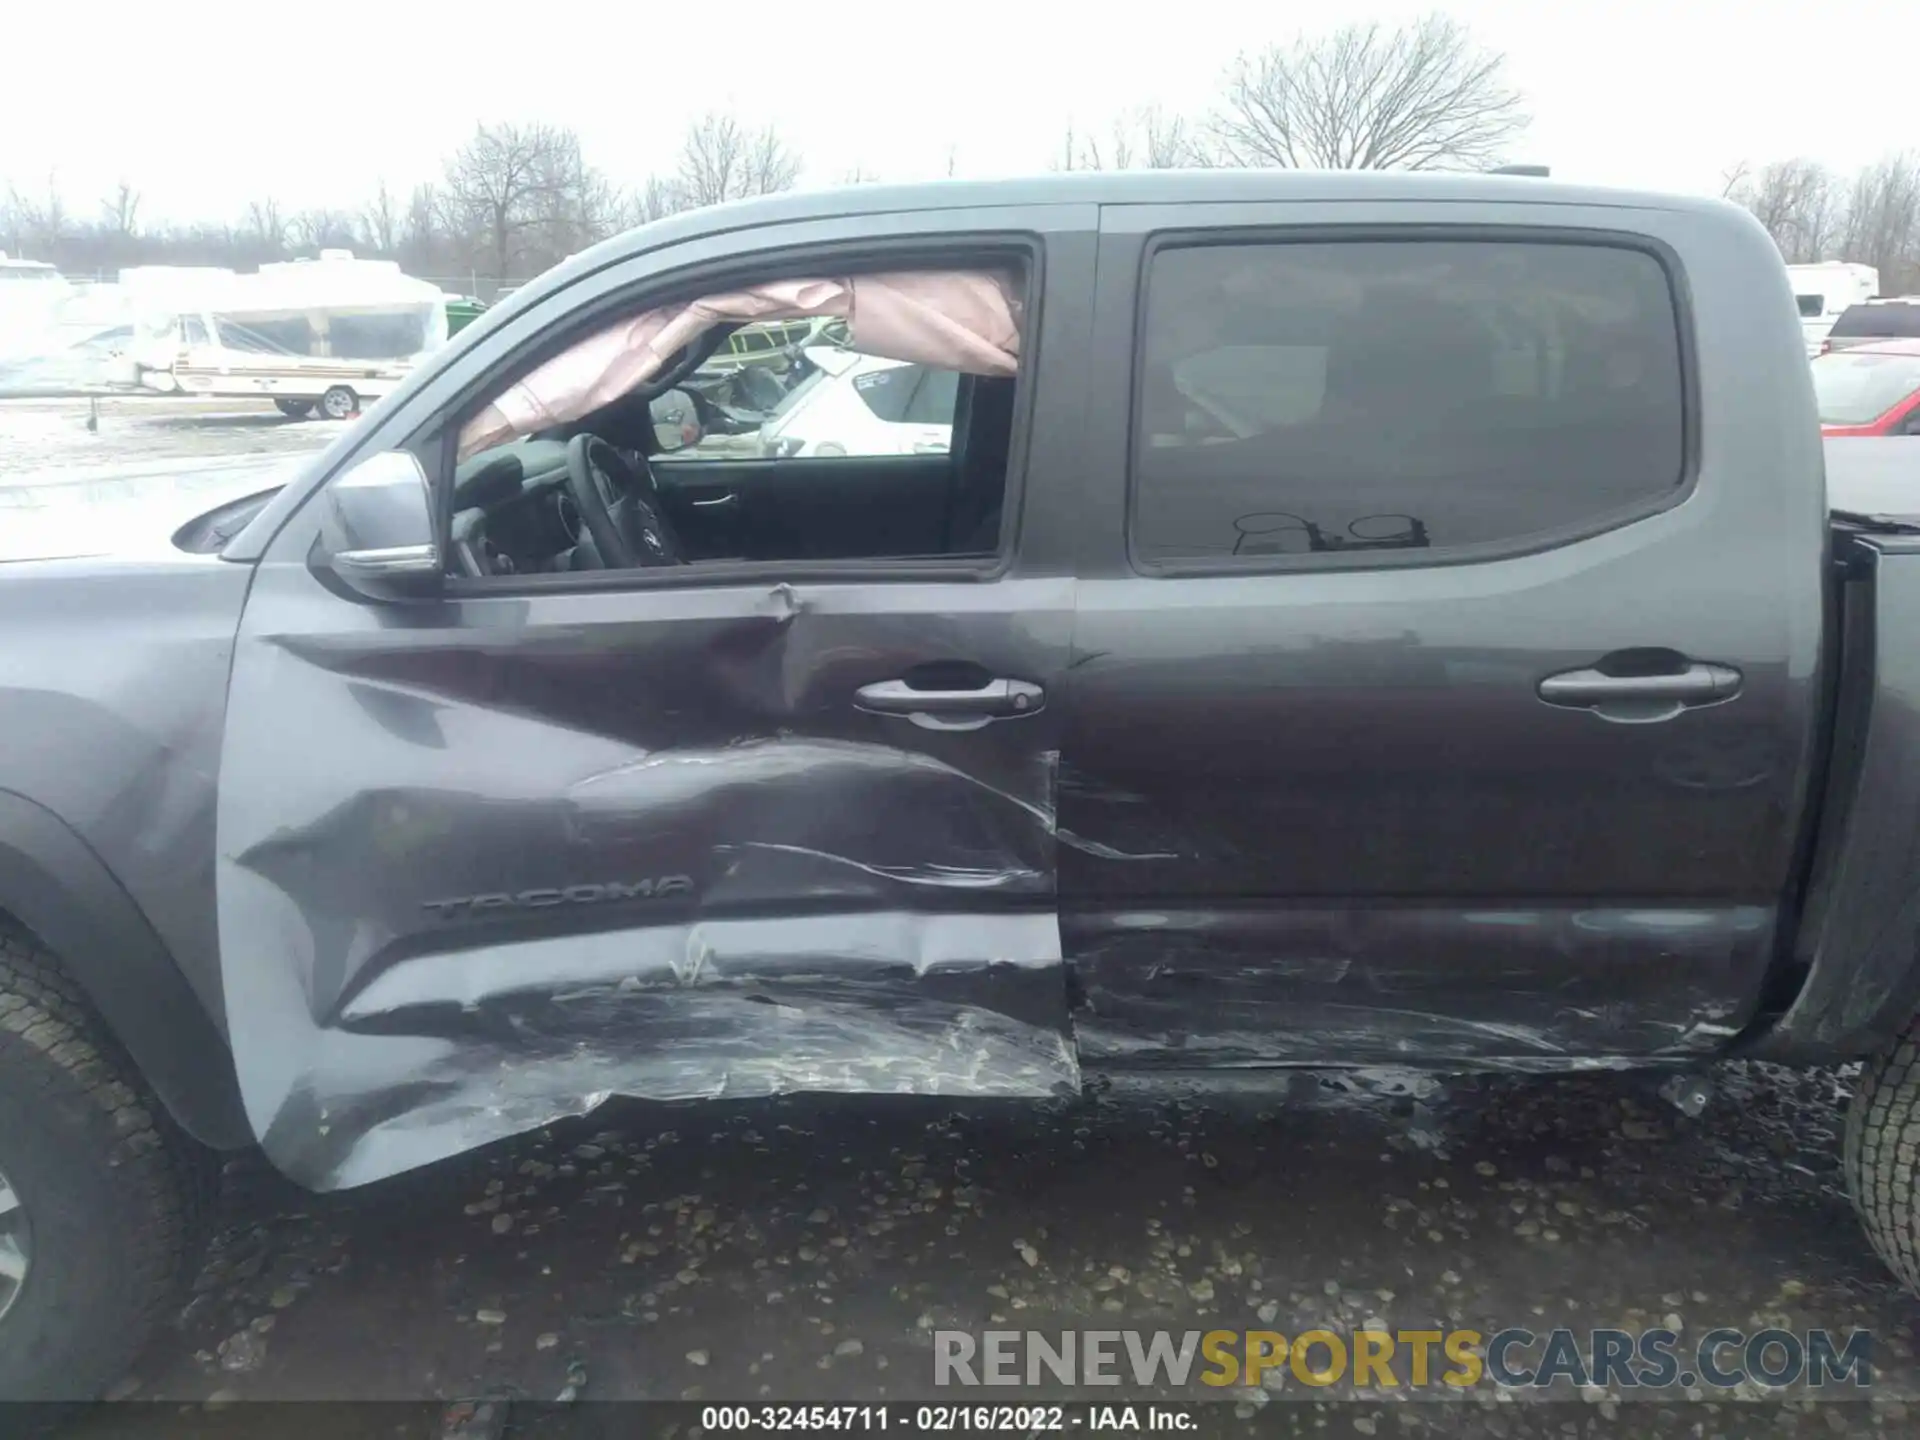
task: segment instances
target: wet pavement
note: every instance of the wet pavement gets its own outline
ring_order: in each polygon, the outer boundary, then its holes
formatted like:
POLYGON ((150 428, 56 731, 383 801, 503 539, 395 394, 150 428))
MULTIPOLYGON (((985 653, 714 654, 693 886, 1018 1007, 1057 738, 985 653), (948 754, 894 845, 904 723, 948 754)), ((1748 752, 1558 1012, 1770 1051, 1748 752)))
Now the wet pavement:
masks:
MULTIPOLYGON (((97 400, 0 398, 0 506, 57 503, 69 496, 112 487, 119 478, 152 467, 176 468, 181 459, 221 460, 303 455, 320 451, 340 435, 344 424, 320 418, 288 419, 266 401, 214 400, 172 396, 107 396, 97 400)), ((757 432, 735 436, 711 435, 682 453, 729 458, 758 453, 757 432)))
MULTIPOLYGON (((249 1155, 227 1166, 217 1239, 183 1313, 118 1393, 145 1400, 406 1399, 840 1401, 956 1399, 933 1384, 933 1332, 960 1330, 1409 1328, 1669 1327, 1694 1339, 1712 1327, 1872 1330, 1875 1407, 1808 1398, 1783 1406, 1762 1391, 1552 1392, 1563 1404, 1517 1404, 1485 1384, 1469 1394, 1308 1390, 1280 1371, 1260 1390, 1118 1390, 1090 1398, 1215 1397, 1210 1424, 1272 1433, 1274 1422, 1343 1434, 1823 1434, 1920 1429, 1914 1306, 1883 1273, 1852 1217, 1837 1167, 1845 1076, 1740 1066, 1700 1118, 1683 1116, 1645 1075, 1460 1079, 1421 1099, 1305 1077, 1292 1094, 1180 1095, 1128 1087, 1049 1106, 809 1097, 685 1106, 619 1103, 458 1161, 331 1197, 303 1194, 249 1155)), ((959 1399, 1070 1398, 1053 1382, 959 1399)))
POLYGON ((100 398, 96 405, 84 399, 0 399, 0 503, 10 490, 19 499, 41 500, 59 487, 98 484, 124 469, 189 458, 295 455, 321 450, 341 433, 341 423, 319 419, 290 420, 266 402, 130 396, 100 398))

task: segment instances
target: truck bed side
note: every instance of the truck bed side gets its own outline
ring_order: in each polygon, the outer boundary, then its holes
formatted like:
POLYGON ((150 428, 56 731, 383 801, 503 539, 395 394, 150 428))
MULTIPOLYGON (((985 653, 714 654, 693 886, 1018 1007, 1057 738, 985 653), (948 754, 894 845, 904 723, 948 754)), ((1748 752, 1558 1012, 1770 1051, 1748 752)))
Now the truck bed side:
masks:
MULTIPOLYGON (((1910 639, 1920 621, 1920 534, 1874 533, 1846 524, 1835 532, 1836 644, 1830 651, 1832 709, 1823 793, 1810 834, 1808 879, 1800 919, 1776 976, 1778 1017, 1753 1037, 1751 1053, 1780 1060, 1823 1060, 1869 1053, 1897 1033, 1920 1007, 1920 653, 1910 639)), ((1893 532, 1900 522, 1882 521, 1893 532)))

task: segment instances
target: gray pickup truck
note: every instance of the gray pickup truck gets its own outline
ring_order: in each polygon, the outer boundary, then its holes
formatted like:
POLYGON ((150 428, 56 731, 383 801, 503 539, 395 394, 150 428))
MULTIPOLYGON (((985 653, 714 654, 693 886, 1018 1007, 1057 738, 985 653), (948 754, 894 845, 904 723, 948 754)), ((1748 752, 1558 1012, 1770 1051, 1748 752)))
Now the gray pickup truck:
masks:
POLYGON ((1865 1057, 1845 1161, 1872 1243, 1909 1284, 1920 1280, 1916 1157, 1895 1139, 1920 1117, 1920 645, 1920 471, 1891 440, 1822 445, 1791 290, 1768 236, 1733 206, 1510 178, 1197 172, 857 190, 755 201, 667 219, 580 254, 487 313, 291 477, 246 476, 68 534, 0 573, 0 1394, 92 1394, 125 1365, 187 1255, 190 1178, 209 1151, 253 1145, 310 1188, 356 1187, 627 1096, 663 1101, 809 1091, 1057 1098, 1103 1070, 1186 1077, 1323 1067, 1552 1072, 1865 1057), (877 362, 843 387, 813 386, 809 454, 670 451, 648 410, 747 322, 826 317, 877 362))

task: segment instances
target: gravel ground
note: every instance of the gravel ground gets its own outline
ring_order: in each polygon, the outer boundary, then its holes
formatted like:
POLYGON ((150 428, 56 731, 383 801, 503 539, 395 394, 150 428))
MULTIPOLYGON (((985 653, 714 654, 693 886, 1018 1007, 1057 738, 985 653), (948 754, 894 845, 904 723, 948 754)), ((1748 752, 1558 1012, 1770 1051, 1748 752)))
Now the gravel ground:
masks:
POLYGON ((1558 1393, 1559 1405, 1367 1397, 1340 1403, 1345 1390, 1232 1391, 1209 1415, 1217 1426, 1269 1432, 1277 1421, 1340 1434, 1910 1434, 1916 1418, 1913 1307, 1884 1274, 1852 1219, 1837 1168, 1845 1077, 1739 1065, 1697 1120, 1670 1107, 1648 1076, 1457 1080, 1424 1101, 1363 1094, 1309 1080, 1305 1099, 1111 1090, 1072 1104, 1036 1106, 810 1097, 686 1107, 619 1103, 466 1159, 328 1198, 300 1193, 251 1156, 228 1165, 219 1233, 189 1304, 119 1393, 154 1400, 557 1398, 830 1401, 955 1398, 931 1383, 934 1329, 1271 1328, 1291 1335, 1318 1326, 1578 1328, 1865 1327, 1875 1332, 1875 1407, 1670 1392, 1658 1400, 1558 1393))

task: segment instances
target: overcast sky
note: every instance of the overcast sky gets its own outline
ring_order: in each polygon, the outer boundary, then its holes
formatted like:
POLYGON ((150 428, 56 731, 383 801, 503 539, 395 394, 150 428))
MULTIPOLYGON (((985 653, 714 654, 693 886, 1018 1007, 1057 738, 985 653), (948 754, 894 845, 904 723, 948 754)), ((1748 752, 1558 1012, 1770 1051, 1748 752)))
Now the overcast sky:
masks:
MULTIPOLYGON (((883 180, 943 175, 950 147, 962 176, 1044 171, 1067 125, 1102 126, 1114 113, 1152 100, 1173 111, 1203 111, 1233 53, 1287 37, 1310 14, 1306 7, 1196 0, 1161 6, 993 0, 934 5, 828 6, 809 0, 502 5, 493 0, 286 7, 223 0, 74 6, 12 0, 0 25, 0 179, 41 195, 51 172, 70 211, 82 212, 124 177, 143 193, 142 220, 236 217, 250 199, 272 194, 287 208, 357 207, 382 176, 398 191, 437 172, 442 158, 481 120, 543 120, 576 128, 590 160, 623 184, 670 166, 684 123, 705 108, 730 108, 753 122, 776 121, 806 161, 805 183, 834 183, 855 166, 883 180)), ((1442 7, 1505 56, 1535 120, 1514 158, 1551 164, 1557 179, 1711 192, 1732 163, 1807 155, 1847 169, 1920 142, 1920 110, 1912 84, 1880 83, 1882 50, 1904 53, 1915 38, 1916 0, 1456 0, 1442 7)), ((1394 0, 1327 0, 1316 23, 1412 17, 1434 6, 1394 0)))

